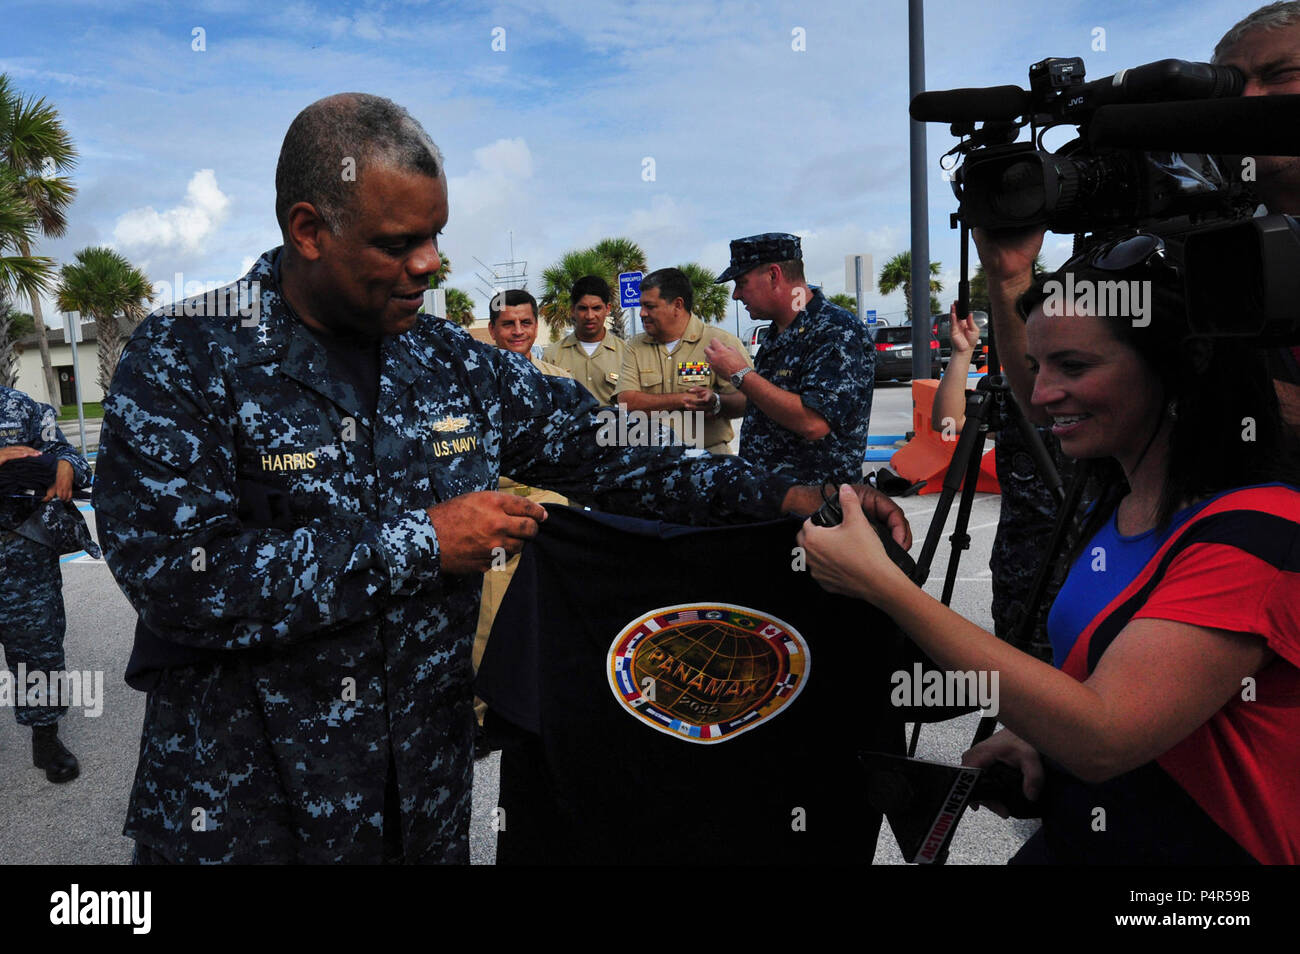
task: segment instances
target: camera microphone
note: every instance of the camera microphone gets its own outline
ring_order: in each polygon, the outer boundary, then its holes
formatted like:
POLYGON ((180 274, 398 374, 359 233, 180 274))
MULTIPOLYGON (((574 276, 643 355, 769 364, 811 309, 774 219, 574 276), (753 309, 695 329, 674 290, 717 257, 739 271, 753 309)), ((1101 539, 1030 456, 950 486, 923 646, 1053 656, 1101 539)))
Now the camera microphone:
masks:
POLYGON ((1113 75, 1083 84, 1082 60, 1049 58, 1031 68, 1032 93, 1013 85, 934 91, 918 94, 911 102, 909 113, 914 120, 924 122, 961 123, 1009 121, 1033 113, 1041 121, 1084 122, 1097 110, 1110 104, 1239 97, 1245 86, 1244 76, 1237 68, 1172 59, 1166 59, 1119 71, 1113 75))
POLYGON ((1097 110, 1087 128, 1090 147, 1109 147, 1236 155, 1300 155, 1300 95, 1278 95, 1144 104, 1107 105, 1097 110))
POLYGON ((972 122, 1013 120, 1024 114, 1030 107, 1029 92, 1017 86, 1006 85, 986 88, 969 88, 923 92, 913 98, 909 110, 912 119, 922 122, 963 123, 972 122))

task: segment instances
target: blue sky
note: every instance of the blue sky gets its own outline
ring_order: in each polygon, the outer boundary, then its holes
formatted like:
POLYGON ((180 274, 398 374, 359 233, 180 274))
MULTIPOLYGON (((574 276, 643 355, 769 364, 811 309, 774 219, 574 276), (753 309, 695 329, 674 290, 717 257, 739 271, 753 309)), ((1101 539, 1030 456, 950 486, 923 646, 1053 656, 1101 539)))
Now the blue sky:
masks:
MULTIPOLYGON (((809 277, 832 293, 843 291, 845 254, 867 252, 880 264, 909 246, 907 8, 905 0, 683 3, 651 0, 625 4, 530 0, 508 3, 371 2, 354 4, 231 0, 200 5, 5 0, 0 66, 21 92, 45 97, 58 108, 81 154, 68 236, 41 246, 61 263, 89 244, 112 244, 156 281, 229 281, 280 240, 274 217, 274 170, 283 133, 298 110, 323 95, 350 89, 388 96, 410 109, 440 145, 448 162, 451 217, 441 245, 455 266, 451 284, 475 292, 474 261, 503 262, 512 244, 539 292, 541 271, 565 252, 615 234, 640 242, 652 268, 694 260, 721 271, 730 238, 768 230, 801 234, 809 277), (645 158, 653 158, 655 179, 642 178, 645 158), (797 27, 806 49, 794 50, 797 27)), ((929 0, 926 5, 927 88, 1027 83, 1027 66, 1048 55, 1084 57, 1090 79, 1167 56, 1206 60, 1220 35, 1257 4, 1214 0, 1127 2, 929 0), (1096 27, 1104 30, 1105 51, 1093 50, 1096 27)), ((937 161, 955 142, 943 126, 928 126, 931 251, 954 294, 959 250, 947 217, 956 205, 937 161)), ((902 294, 883 297, 872 291, 867 302, 883 314, 902 313, 902 294)), ((1069 239, 1051 235, 1044 250, 1049 265, 1065 258, 1069 239)))

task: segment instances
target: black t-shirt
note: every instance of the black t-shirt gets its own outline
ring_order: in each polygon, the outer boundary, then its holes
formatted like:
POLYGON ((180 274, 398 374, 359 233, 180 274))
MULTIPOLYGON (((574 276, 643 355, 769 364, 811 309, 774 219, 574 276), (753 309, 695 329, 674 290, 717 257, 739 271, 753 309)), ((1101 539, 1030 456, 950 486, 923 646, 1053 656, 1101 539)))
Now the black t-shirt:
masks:
POLYGON ((0 469, 0 529, 11 530, 23 524, 36 508, 47 489, 56 481, 58 460, 53 454, 41 454, 36 456, 11 460, 0 469), (30 495, 29 491, 35 491, 35 496, 30 495))
POLYGON ((381 362, 381 338, 325 332, 307 327, 309 333, 331 357, 330 366, 341 371, 356 390, 362 409, 373 422, 376 416, 379 393, 379 377, 381 362))
POLYGON ((881 818, 867 807, 858 751, 902 752, 902 713, 890 706, 890 675, 901 666, 902 635, 884 613, 864 603, 825 593, 799 564, 795 538, 800 519, 734 527, 699 529, 548 506, 549 518, 526 549, 492 631, 476 688, 498 718, 517 728, 502 756, 498 863, 870 863, 881 818))
MULTIPOLYGON (((287 309, 303 326, 330 356, 330 367, 340 370, 357 392, 362 408, 373 421, 378 404, 382 338, 377 335, 372 337, 340 332, 328 332, 312 328, 303 321, 286 297, 282 297, 287 309)), ((272 280, 279 289, 283 289, 281 270, 284 254, 282 249, 276 252, 272 265, 272 280)))

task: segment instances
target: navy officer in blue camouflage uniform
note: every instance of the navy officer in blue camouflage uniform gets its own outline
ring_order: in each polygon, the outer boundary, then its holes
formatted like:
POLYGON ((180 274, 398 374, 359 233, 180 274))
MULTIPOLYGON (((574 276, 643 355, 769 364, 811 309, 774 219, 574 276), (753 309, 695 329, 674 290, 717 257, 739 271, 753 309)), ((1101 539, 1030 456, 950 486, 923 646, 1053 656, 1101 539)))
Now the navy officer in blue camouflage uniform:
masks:
MULTIPOLYGON (((603 508, 690 523, 737 522, 817 509, 818 492, 734 461, 686 458, 680 448, 601 447, 596 400, 572 380, 540 375, 523 357, 477 342, 456 325, 417 311, 438 264, 437 238, 449 215, 442 155, 419 124, 390 100, 342 93, 310 105, 290 124, 276 169, 277 214, 285 245, 262 255, 244 280, 256 308, 228 290, 150 316, 125 348, 107 402, 94 500, 109 567, 140 617, 128 679, 148 691, 140 754, 125 827, 141 862, 467 863, 472 771, 471 646, 483 574, 497 552, 517 553, 546 515, 536 502, 494 491, 501 476, 552 489, 593 493, 603 508)), ((863 505, 909 546, 907 523, 896 507, 863 487, 863 505)))
POLYGON ((744 303, 752 318, 773 322, 752 370, 736 350, 716 342, 705 352, 712 366, 748 398, 739 444, 739 455, 759 469, 790 476, 805 484, 861 482, 874 385, 875 353, 863 324, 847 311, 827 301, 820 289, 810 289, 804 278, 800 238, 787 233, 766 233, 731 241, 731 264, 715 281, 735 281, 733 298, 744 303))
MULTIPOLYGON (((0 476, 5 486, 0 501, 0 637, 15 696, 31 688, 30 675, 43 672, 45 686, 51 686, 51 677, 65 670, 64 641, 66 624, 58 546, 52 544, 51 530, 57 537, 63 524, 73 524, 72 530, 84 532, 84 522, 69 504, 74 490, 89 486, 91 474, 87 460, 69 444, 58 425, 54 408, 12 388, 0 387, 0 476), (13 476, 21 470, 36 475, 44 466, 53 467, 53 478, 43 492, 30 496, 13 492, 23 485, 39 487, 47 482, 43 476, 36 485, 13 476), (28 679, 18 681, 18 665, 22 664, 28 679)), ((14 706, 17 723, 33 728, 33 762, 54 783, 68 782, 79 775, 79 763, 58 738, 58 721, 66 712, 65 700, 50 698, 37 705, 14 706)), ((95 547, 86 535, 84 545, 95 547)))

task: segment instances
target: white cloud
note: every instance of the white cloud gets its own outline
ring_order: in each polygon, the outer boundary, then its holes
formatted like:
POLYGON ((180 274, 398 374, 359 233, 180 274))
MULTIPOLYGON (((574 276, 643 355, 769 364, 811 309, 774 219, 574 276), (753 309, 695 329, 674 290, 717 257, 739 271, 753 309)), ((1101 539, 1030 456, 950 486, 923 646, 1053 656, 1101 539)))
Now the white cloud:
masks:
POLYGON ((1074 247, 1073 239, 1069 237, 1049 237, 1042 250, 1042 256, 1045 267, 1050 270, 1054 270, 1065 263, 1073 253, 1074 247))
POLYGON ((454 212, 453 222, 463 222, 468 218, 506 207, 523 196, 525 183, 532 178, 533 170, 531 151, 523 138, 501 139, 473 151, 474 165, 466 175, 449 178, 449 194, 454 212))
MULTIPOLYGON (((544 216, 539 212, 535 186, 531 185, 533 174, 533 157, 525 138, 499 139, 472 151, 473 165, 465 175, 449 177, 448 189, 451 212, 445 236, 439 246, 453 262, 452 284, 465 290, 473 290, 480 287, 474 275, 482 270, 474 260, 474 255, 490 263, 504 261, 508 256, 511 232, 515 237, 515 256, 525 260, 531 259, 530 251, 545 232, 544 216)), ((529 277, 540 270, 540 263, 529 261, 529 277)), ((530 288, 538 287, 530 279, 530 288)))
MULTIPOLYGON (((475 255, 491 264, 512 254, 527 261, 531 290, 540 290, 540 271, 568 250, 617 234, 641 243, 654 267, 688 260, 725 268, 728 239, 769 229, 801 231, 810 278, 839 293, 846 252, 871 251, 876 272, 890 256, 909 247, 906 5, 835 0, 770 12, 747 0, 690 6, 659 0, 607 8, 575 0, 502 0, 486 5, 337 4, 322 0, 291 0, 272 8, 252 0, 218 0, 203 7, 209 50, 190 57, 188 30, 83 3, 76 57, 51 70, 41 57, 6 54, 0 64, 30 92, 55 100, 82 154, 70 237, 41 243, 43 252, 64 259, 83 246, 111 240, 161 280, 180 270, 205 280, 235 277, 241 258, 279 242, 271 209, 276 154, 288 123, 302 106, 327 93, 361 87, 412 108, 444 149, 453 173, 445 248, 454 261, 453 285, 475 289, 475 255), (208 193, 173 194, 194 172, 194 144, 215 129, 228 131, 233 147, 212 154, 208 193), (190 66, 161 78, 138 65, 178 42, 190 66), (378 36, 414 51, 396 72, 378 36), (490 30, 499 24, 509 31, 508 52, 492 51, 490 30), (657 157, 657 184, 641 180, 641 158, 657 157), (807 28, 807 53, 791 50, 791 28, 807 28), (138 135, 165 122, 166 137, 138 135)), ((1161 6, 1070 0, 1049 10, 1030 0, 1004 0, 995 13, 967 0, 932 0, 927 6, 927 81, 931 89, 1027 82, 1026 66, 1045 55, 1084 55, 1091 79, 1162 56, 1203 56, 1240 13, 1240 0, 1200 0, 1161 6), (1088 50, 1093 25, 1107 27, 1109 52, 1088 50)), ((930 252, 950 278, 957 261, 957 233, 947 227, 954 200, 934 162, 954 141, 938 123, 928 128, 930 252)), ((14 18, 16 50, 59 49, 66 41, 64 20, 43 15, 49 0, 10 0, 29 13, 14 18)), ((1050 235, 1042 256, 1050 266, 1067 257, 1069 240, 1050 235)), ((873 291, 868 306, 901 312, 901 293, 883 298, 873 291)))
POLYGON ((826 228, 797 230, 801 240, 806 275, 809 281, 823 284, 827 294, 846 293, 844 257, 850 254, 868 254, 872 259, 867 294, 875 295, 876 278, 883 264, 896 253, 905 236, 899 229, 888 226, 870 229, 854 224, 843 224, 826 228))
POLYGON ((74 74, 62 71, 26 67, 13 60, 3 59, 0 63, 0 73, 4 73, 15 79, 48 81, 74 87, 103 88, 109 85, 97 77, 74 74))
POLYGON ((701 264, 714 269, 719 274, 730 265, 730 239, 708 241, 702 247, 697 261, 701 264))
POLYGON ((475 163, 483 172, 508 178, 527 179, 532 177, 532 159, 530 150, 526 142, 520 138, 498 140, 490 145, 474 150, 475 163))
POLYGON ((630 235, 642 235, 647 243, 655 234, 670 230, 680 236, 681 227, 688 216, 670 195, 657 195, 650 198, 650 208, 637 209, 629 215, 624 231, 630 235))
POLYGON ((196 172, 189 181, 184 200, 179 204, 160 213, 151 206, 131 210, 118 218, 113 229, 114 244, 130 248, 177 248, 188 251, 200 250, 206 240, 223 222, 229 210, 230 200, 218 187, 213 169, 203 169, 196 172))

